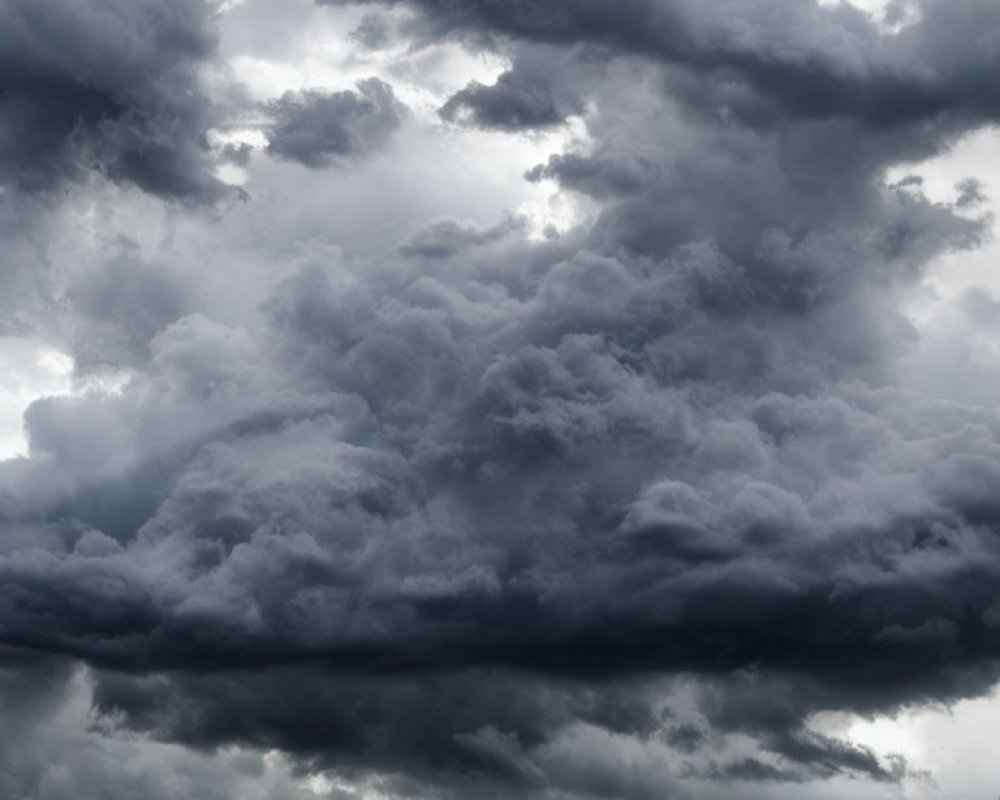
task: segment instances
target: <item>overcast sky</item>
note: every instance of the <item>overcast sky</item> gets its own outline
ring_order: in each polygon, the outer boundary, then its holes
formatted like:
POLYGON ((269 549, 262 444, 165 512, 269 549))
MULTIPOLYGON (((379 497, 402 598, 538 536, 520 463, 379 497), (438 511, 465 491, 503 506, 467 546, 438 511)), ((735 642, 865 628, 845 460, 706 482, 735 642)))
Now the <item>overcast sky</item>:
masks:
POLYGON ((994 0, 397 0, 0 0, 0 797, 16 800, 772 800, 977 800, 999 795, 1000 574, 1000 283, 993 227, 1000 182, 1000 4, 994 0))

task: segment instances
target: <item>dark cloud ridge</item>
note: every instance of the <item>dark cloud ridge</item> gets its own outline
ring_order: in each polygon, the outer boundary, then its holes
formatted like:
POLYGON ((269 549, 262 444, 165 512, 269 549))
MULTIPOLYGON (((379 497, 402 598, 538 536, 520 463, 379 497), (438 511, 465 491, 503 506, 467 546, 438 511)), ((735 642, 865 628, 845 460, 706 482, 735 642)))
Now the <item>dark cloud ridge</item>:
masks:
MULTIPOLYGON (((947 114, 978 121, 995 119, 998 109, 988 86, 993 67, 989 36, 997 24, 996 13, 987 2, 972 3, 958 15, 948 3, 932 0, 916 3, 923 19, 895 34, 881 33, 866 14, 846 4, 825 8, 813 2, 789 4, 765 0, 708 6, 690 0, 551 2, 540 0, 507 3, 448 0, 413 0, 409 5, 419 10, 425 35, 497 36, 522 41, 567 45, 592 43, 626 55, 640 55, 749 85, 757 94, 778 104, 788 114, 806 117, 848 116, 877 128, 909 124, 947 114)), ((316 0, 321 5, 370 4, 377 0, 316 0)), ((502 82, 493 92, 501 96, 502 82)))
POLYGON ((336 158, 355 157, 369 154, 384 145, 409 113, 406 106, 396 99, 390 85, 376 77, 358 82, 357 91, 326 92, 317 90, 286 93, 266 107, 273 119, 267 133, 269 139, 268 152, 276 157, 297 162, 312 168, 328 167, 336 158))

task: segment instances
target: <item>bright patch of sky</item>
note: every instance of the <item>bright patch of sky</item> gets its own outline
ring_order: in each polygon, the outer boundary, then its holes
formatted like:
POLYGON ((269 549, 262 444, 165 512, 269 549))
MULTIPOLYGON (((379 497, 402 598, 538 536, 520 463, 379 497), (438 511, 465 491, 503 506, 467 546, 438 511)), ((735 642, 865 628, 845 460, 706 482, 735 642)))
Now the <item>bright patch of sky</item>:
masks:
POLYGON ((868 719, 840 714, 825 714, 813 722, 814 727, 870 748, 885 761, 894 754, 904 756, 915 770, 900 786, 890 789, 885 796, 911 800, 983 800, 996 797, 1000 791, 996 766, 996 743, 1000 735, 1000 700, 993 696, 960 702, 951 707, 916 708, 902 711, 894 717, 879 717, 868 719))
POLYGON ((3 376, 0 386, 0 460, 28 454, 23 428, 23 413, 33 401, 46 396, 68 394, 72 387, 73 362, 71 358, 44 344, 27 338, 15 337, 1 337, 0 342, 0 372, 3 376))
MULTIPOLYGON (((924 394, 991 407, 1000 405, 1000 382, 996 368, 1000 358, 1000 243, 993 230, 981 245, 973 249, 948 252, 929 266, 926 277, 911 298, 905 311, 919 339, 899 364, 902 383, 924 394)), ((913 176, 921 182, 913 184, 913 190, 922 192, 935 202, 953 204, 960 200, 963 180, 975 179, 974 195, 962 211, 965 216, 996 218, 1000 200, 1000 130, 990 127, 963 138, 949 152, 924 163, 899 165, 889 173, 886 183, 893 184, 913 176)))

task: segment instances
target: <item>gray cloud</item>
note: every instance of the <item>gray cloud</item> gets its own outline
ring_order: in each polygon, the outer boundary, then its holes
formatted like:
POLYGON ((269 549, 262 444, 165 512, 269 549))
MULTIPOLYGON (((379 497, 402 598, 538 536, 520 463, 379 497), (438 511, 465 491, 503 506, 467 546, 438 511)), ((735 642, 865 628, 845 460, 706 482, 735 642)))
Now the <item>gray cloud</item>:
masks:
MULTIPOLYGON (((635 0, 613 4, 599 0, 582 3, 546 3, 536 0, 499 5, 491 2, 458 3, 447 0, 413 0, 409 5, 423 12, 420 28, 425 36, 459 35, 480 43, 494 44, 492 37, 564 45, 585 43, 689 67, 698 73, 726 76, 737 88, 741 84, 793 115, 824 118, 837 114, 857 118, 875 127, 905 124, 947 113, 991 119, 998 109, 987 87, 992 55, 966 43, 982 41, 996 25, 996 12, 989 3, 976 1, 955 15, 952 5, 936 0, 917 3, 921 20, 894 35, 882 34, 864 13, 846 4, 827 8, 811 2, 791 6, 766 0, 741 3, 736 11, 730 4, 707 6, 687 0, 635 0)), ((377 0, 317 0, 320 5, 369 4, 377 0)))
POLYGON ((356 794, 335 790, 319 795, 304 788, 289 764, 248 749, 209 754, 152 742, 125 730, 112 718, 97 720, 89 710, 89 677, 85 671, 42 659, 4 664, 0 671, 0 694, 11 734, 4 737, 0 754, 0 788, 6 797, 48 800, 90 800, 141 797, 162 800, 176 797, 178 792, 214 800, 263 792, 276 800, 315 800, 319 796, 335 800, 356 800, 356 794))
POLYGON ((524 48, 514 59, 512 69, 501 74, 493 85, 472 82, 449 98, 440 111, 442 118, 452 122, 461 122, 481 127, 512 131, 551 127, 563 124, 568 116, 582 113, 583 107, 576 85, 584 81, 586 72, 578 62, 558 52, 524 48))
MULTIPOLYGON (((600 206, 594 222, 536 244, 525 221, 511 215, 490 227, 449 218, 390 233, 377 255, 301 245, 326 227, 241 230, 220 282, 234 291, 229 317, 205 300, 207 277, 174 263, 225 234, 221 224, 148 258, 125 243, 73 275, 63 295, 81 374, 104 360, 131 370, 120 392, 38 400, 25 415, 31 457, 0 462, 0 629, 11 652, 53 658, 52 697, 72 660, 91 665, 95 716, 137 736, 203 751, 228 746, 287 752, 303 770, 329 770, 362 783, 375 775, 389 797, 691 797, 696 786, 802 786, 844 775, 875 783, 899 782, 920 768, 811 728, 813 714, 834 710, 868 714, 982 694, 998 679, 1000 418, 994 409, 933 400, 894 385, 892 366, 917 335, 898 308, 935 256, 980 244, 991 220, 966 214, 980 190, 968 183, 954 206, 930 201, 913 182, 883 185, 888 167, 933 155, 996 112, 984 89, 994 56, 957 47, 958 35, 994 24, 990 5, 921 4, 922 20, 891 38, 849 7, 602 2, 579 4, 417 2, 409 36, 461 38, 513 53, 513 65, 492 88, 471 84, 448 101, 443 115, 502 130, 534 129, 582 113, 591 140, 528 171, 530 181, 554 181, 600 206), (558 79, 554 66, 579 63, 587 78, 558 79), (268 268, 254 274, 249 241, 268 268)), ((272 167, 353 165, 399 131, 404 111, 386 82, 371 78, 353 91, 288 93, 267 106, 272 167)), ((970 292, 961 306, 970 318, 992 319, 994 298, 970 292)))
POLYGON ((27 5, 7 1, 0 6, 0 95, 3 109, 0 136, 0 179, 9 186, 30 191, 50 189, 68 180, 77 180, 94 167, 113 180, 131 183, 160 197, 199 200, 220 197, 225 189, 213 176, 205 134, 216 113, 199 80, 199 68, 212 59, 215 46, 211 9, 203 0, 184 0, 167 8, 152 2, 111 2, 96 8, 55 0, 27 5))
POLYGON ((406 107, 395 98, 391 86, 376 78, 369 78, 358 83, 357 91, 323 92, 316 90, 295 93, 289 92, 270 104, 268 111, 274 119, 268 131, 268 152, 280 158, 295 161, 312 168, 328 166, 337 158, 366 155, 384 145, 406 117, 406 107))
MULTIPOLYGON (((463 294, 422 276, 381 297, 368 288, 345 293, 343 267, 304 269, 279 285, 270 304, 271 345, 196 317, 169 327, 152 343, 155 371, 125 392, 100 428, 95 413, 109 401, 39 403, 29 414, 35 462, 7 464, 6 483, 60 466, 70 483, 59 504, 72 525, 48 526, 54 545, 44 557, 11 554, 5 563, 6 627, 20 643, 127 669, 326 664, 315 679, 321 690, 387 700, 397 672, 446 676, 455 670, 526 670, 590 681, 661 670, 729 670, 751 666, 812 677, 815 697, 807 702, 782 683, 790 707, 784 722, 758 728, 747 711, 714 724, 748 730, 785 758, 816 765, 817 775, 844 768, 891 776, 864 754, 796 733, 807 711, 827 707, 880 708, 920 695, 943 697, 989 685, 956 677, 989 661, 997 647, 990 621, 995 573, 980 554, 992 548, 990 479, 969 480, 991 464, 991 418, 965 410, 949 424, 946 408, 916 408, 899 393, 816 383, 811 396, 773 392, 754 398, 732 392, 733 376, 688 367, 666 384, 655 377, 664 353, 704 359, 703 333, 691 315, 711 253, 694 253, 664 276, 643 277, 615 260, 592 256, 550 266, 534 294, 518 302, 470 284, 463 294), (120 443, 181 418, 156 453, 145 448, 128 460, 120 443), (357 689, 353 673, 374 673, 357 689), (629 342, 651 350, 641 358, 629 342)), ((236 740, 325 754, 363 752, 392 772, 411 762, 464 763, 451 744, 433 758, 425 731, 406 744, 375 735, 399 706, 360 712, 345 738, 321 738, 295 744, 305 719, 299 712, 264 723, 214 722, 198 689, 189 721, 150 724, 128 694, 103 700, 155 734, 193 743, 236 740)), ((544 714, 511 702, 517 720, 503 721, 491 709, 439 732, 447 743, 487 727, 536 726, 534 738, 559 730, 544 714)), ((747 382, 773 371, 765 353, 748 361, 741 348, 759 348, 744 325, 725 356, 748 368, 747 382)), ((225 674, 209 697, 231 685, 254 716, 267 694, 225 674)), ((7 499, 7 517, 36 525, 27 498, 7 499)), ((443 678, 428 705, 455 698, 455 679, 443 678)), ((195 688, 179 676, 164 685, 184 695, 195 688)), ((277 687, 308 681, 263 673, 277 687)), ((474 682, 469 694, 498 695, 474 682)))

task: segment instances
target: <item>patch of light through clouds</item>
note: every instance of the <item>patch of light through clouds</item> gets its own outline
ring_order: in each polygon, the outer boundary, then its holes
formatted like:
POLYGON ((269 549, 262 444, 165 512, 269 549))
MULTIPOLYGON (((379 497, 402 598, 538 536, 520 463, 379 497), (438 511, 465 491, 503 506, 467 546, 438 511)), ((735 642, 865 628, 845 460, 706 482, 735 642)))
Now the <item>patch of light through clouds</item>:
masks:
POLYGON ((0 386, 0 459, 7 459, 27 455, 27 444, 23 428, 23 415, 31 403, 44 397, 70 394, 72 390, 72 378, 74 366, 72 358, 47 345, 27 338, 17 337, 1 337, 0 342, 0 372, 3 376, 0 386))
POLYGON ((129 379, 127 371, 114 369, 96 370, 85 376, 76 376, 73 358, 49 345, 27 337, 8 336, 0 338, 0 422, 0 461, 29 455, 23 416, 33 402, 50 397, 76 397, 94 394, 119 394, 129 379))
MULTIPOLYGON (((322 14, 311 16, 306 32, 289 49, 268 55, 231 52, 229 63, 235 77, 243 84, 251 96, 263 103, 277 98, 288 91, 318 90, 329 91, 350 90, 357 81, 375 76, 391 84, 397 97, 411 109, 413 126, 439 129, 454 140, 461 153, 461 163, 482 172, 483 185, 497 187, 499 206, 494 213, 512 213, 527 218, 530 238, 537 241, 554 231, 564 232, 588 217, 592 210, 585 199, 563 191, 550 179, 531 184, 523 178, 523 173, 556 153, 587 150, 588 134, 583 117, 571 117, 566 125, 543 132, 513 135, 509 132, 450 127, 438 117, 438 111, 448 98, 471 81, 490 86, 511 64, 504 56, 473 52, 454 42, 439 43, 410 53, 402 45, 359 55, 348 36, 363 18, 357 8, 322 8, 322 14)), ((211 133, 212 145, 247 144, 256 151, 267 148, 267 136, 250 125, 211 133)), ((247 170, 229 163, 218 170, 217 178, 234 185, 246 185, 247 170)), ((474 220, 487 227, 496 220, 484 217, 474 220)), ((392 12, 397 22, 403 14, 392 12)))
POLYGON ((899 787, 887 788, 886 796, 908 800, 986 800, 997 797, 1000 787, 996 783, 995 744, 1000 736, 1000 701, 995 696, 957 702, 954 706, 904 709, 894 717, 881 716, 868 719, 846 714, 822 714, 813 720, 813 727, 822 732, 838 736, 871 749, 885 765, 893 754, 904 757, 914 770, 899 787))

